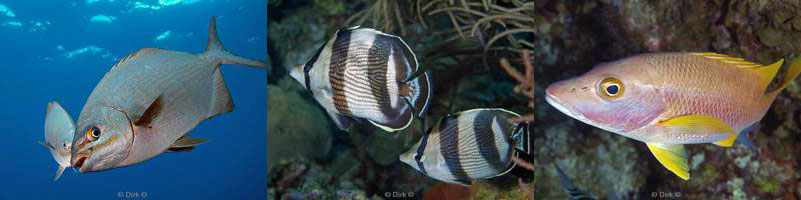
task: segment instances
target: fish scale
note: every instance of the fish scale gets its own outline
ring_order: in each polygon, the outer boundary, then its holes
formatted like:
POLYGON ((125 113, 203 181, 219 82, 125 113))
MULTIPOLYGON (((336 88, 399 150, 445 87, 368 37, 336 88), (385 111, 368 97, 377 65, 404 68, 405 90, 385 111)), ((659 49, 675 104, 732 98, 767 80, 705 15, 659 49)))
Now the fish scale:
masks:
POLYGON ((194 146, 205 142, 205 139, 193 138, 184 135, 201 122, 211 117, 234 110, 232 100, 219 69, 220 64, 240 64, 260 68, 266 68, 266 63, 237 56, 227 51, 217 37, 216 21, 213 16, 210 21, 207 51, 197 54, 151 48, 145 48, 130 54, 115 64, 103 77, 89 96, 80 114, 73 140, 71 162, 73 166, 80 168, 81 172, 105 170, 135 164, 151 158, 171 149, 172 145, 178 145, 180 151, 190 151, 194 146))
POLYGON ((406 128, 412 123, 414 108, 421 117, 425 111, 431 95, 428 80, 428 73, 423 73, 418 77, 410 77, 413 71, 418 70, 414 54, 401 38, 372 29, 354 27, 340 29, 334 36, 328 40, 306 64, 300 65, 290 70, 290 75, 306 87, 325 110, 339 130, 348 130, 352 119, 359 119, 364 120, 388 132, 395 132, 406 128), (404 98, 410 100, 409 104, 404 98))
POLYGON ((442 118, 430 129, 424 133, 424 137, 408 151, 400 155, 399 159, 410 166, 437 180, 465 185, 469 185, 471 180, 487 179, 508 173, 515 165, 511 160, 517 150, 528 152, 528 148, 517 148, 527 146, 528 125, 524 122, 514 124, 511 119, 520 115, 503 109, 481 108, 459 112, 442 118), (524 145, 512 147, 513 141, 524 145))
POLYGON ((546 90, 546 101, 556 109, 583 122, 645 143, 659 162, 669 170, 685 180, 690 177, 686 151, 682 144, 711 143, 724 147, 731 147, 743 130, 756 124, 765 114, 778 93, 801 73, 801 59, 796 58, 780 80, 779 86, 774 89, 769 88, 776 74, 783 64, 783 60, 767 66, 749 62, 742 59, 714 53, 655 53, 638 55, 601 65, 580 76, 552 84, 546 90), (590 88, 586 90, 576 90, 576 88, 590 88))

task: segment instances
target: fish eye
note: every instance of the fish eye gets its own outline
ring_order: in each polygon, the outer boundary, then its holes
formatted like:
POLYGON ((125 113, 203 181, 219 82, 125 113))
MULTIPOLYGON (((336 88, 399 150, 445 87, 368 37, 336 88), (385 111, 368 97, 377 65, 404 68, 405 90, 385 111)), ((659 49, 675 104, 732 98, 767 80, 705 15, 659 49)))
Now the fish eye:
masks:
POLYGON ((101 134, 101 130, 97 127, 93 127, 87 130, 87 138, 91 141, 95 141, 99 138, 101 134))
POLYGON ((417 162, 418 161, 422 160, 423 155, 421 154, 415 154, 414 158, 417 162))
POLYGON ((624 85, 623 84, 619 79, 611 77, 602 80, 600 84, 600 92, 602 97, 614 99, 619 98, 624 93, 625 89, 624 85))

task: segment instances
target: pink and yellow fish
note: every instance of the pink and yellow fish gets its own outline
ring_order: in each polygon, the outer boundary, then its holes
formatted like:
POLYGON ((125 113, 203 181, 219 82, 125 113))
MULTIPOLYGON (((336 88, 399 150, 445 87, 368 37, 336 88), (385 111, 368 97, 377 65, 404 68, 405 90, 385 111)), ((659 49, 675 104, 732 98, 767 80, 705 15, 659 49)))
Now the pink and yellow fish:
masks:
POLYGON ((640 141, 645 142, 652 153, 663 166, 686 181, 690 176, 687 155, 682 144, 710 143, 730 148, 741 131, 756 123, 763 117, 775 98, 801 71, 801 59, 796 59, 791 63, 776 87, 769 88, 775 76, 783 64, 783 60, 767 66, 716 53, 657 53, 638 55, 598 66, 581 76, 551 84, 546 90, 546 101, 560 111, 584 123, 640 141))

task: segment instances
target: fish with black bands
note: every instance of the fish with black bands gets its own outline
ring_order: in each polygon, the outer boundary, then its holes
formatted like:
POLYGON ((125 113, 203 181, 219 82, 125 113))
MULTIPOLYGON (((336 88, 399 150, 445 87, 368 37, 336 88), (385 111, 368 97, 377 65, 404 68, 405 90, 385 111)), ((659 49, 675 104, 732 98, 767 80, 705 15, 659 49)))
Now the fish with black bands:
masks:
POLYGON ((401 155, 399 159, 416 170, 432 178, 445 182, 466 185, 470 185, 470 180, 486 179, 507 174, 516 164, 510 159, 521 151, 528 154, 530 149, 528 135, 528 123, 524 122, 515 123, 513 119, 521 116, 516 113, 502 109, 473 109, 449 115, 443 118, 426 132, 421 140, 408 151, 401 155))
POLYGON ((415 115, 422 117, 426 111, 431 97, 430 74, 420 71, 415 55, 406 43, 399 37, 368 28, 353 27, 340 29, 334 36, 323 44, 307 63, 299 65, 290 71, 290 75, 311 92, 318 103, 323 107, 337 127, 342 130, 347 130, 352 120, 365 120, 386 131, 393 132, 405 129, 410 125, 415 115))

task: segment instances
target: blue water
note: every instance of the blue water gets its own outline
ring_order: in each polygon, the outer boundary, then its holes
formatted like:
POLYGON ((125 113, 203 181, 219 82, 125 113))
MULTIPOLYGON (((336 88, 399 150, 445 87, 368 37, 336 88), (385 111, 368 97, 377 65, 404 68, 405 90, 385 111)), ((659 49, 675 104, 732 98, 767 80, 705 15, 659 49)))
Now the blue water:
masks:
MULTIPOLYGON (((100 172, 79 174, 68 168, 57 182, 53 178, 57 165, 48 151, 36 142, 44 139, 44 116, 48 101, 59 101, 75 121, 88 96, 96 84, 116 60, 139 48, 153 47, 197 53, 205 49, 209 18, 216 15, 219 36, 227 49, 243 56, 262 60, 266 59, 266 0, 203 0, 153 9, 131 9, 136 5, 125 0, 102 0, 89 4, 85 1, 0 0, 2 4, 13 12, 13 18, 0 11, 0 34, 0 92, 4 109, 0 114, 0 128, 3 132, 0 147, 2 157, 0 199, 265 199, 267 190, 266 156, 266 71, 232 65, 222 65, 222 71, 236 106, 234 111, 203 122, 188 134, 209 139, 209 143, 198 146, 194 151, 186 153, 167 153, 136 165, 100 172), (91 21, 92 17, 100 14, 108 16, 109 21, 91 21), (154 38, 169 30, 170 36, 158 41, 154 38), (121 195, 139 195, 139 198, 117 198, 121 195), (10 25, 9 21, 18 21, 20 26, 10 25), (86 53, 78 54, 83 47, 88 47, 86 53), (37 21, 44 25, 35 26, 37 21)), ((149 4, 158 4, 158 1, 141 0, 149 4)))

